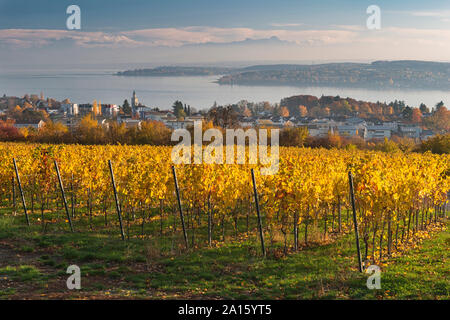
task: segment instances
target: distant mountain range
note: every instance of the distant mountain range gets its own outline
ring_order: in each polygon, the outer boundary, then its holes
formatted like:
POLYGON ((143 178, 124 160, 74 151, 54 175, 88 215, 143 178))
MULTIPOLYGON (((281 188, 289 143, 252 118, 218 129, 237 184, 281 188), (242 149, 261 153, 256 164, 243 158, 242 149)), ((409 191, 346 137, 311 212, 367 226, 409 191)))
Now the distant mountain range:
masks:
POLYGON ((388 88, 399 89, 437 89, 446 90, 450 89, 450 63, 404 60, 400 61, 376 61, 372 63, 332 63, 312 65, 285 64, 269 65, 258 65, 241 68, 199 67, 182 67, 172 66, 149 69, 138 69, 119 72, 115 75, 123 76, 195 76, 216 75, 221 77, 216 82, 222 85, 272 85, 319 86, 377 88, 384 89, 388 88))
POLYGON ((237 47, 246 46, 250 45, 257 46, 286 45, 295 45, 295 43, 290 41, 282 40, 275 36, 269 37, 271 38, 255 39, 247 38, 241 41, 223 42, 211 42, 191 44, 183 45, 186 47, 231 47, 229 46, 237 47))

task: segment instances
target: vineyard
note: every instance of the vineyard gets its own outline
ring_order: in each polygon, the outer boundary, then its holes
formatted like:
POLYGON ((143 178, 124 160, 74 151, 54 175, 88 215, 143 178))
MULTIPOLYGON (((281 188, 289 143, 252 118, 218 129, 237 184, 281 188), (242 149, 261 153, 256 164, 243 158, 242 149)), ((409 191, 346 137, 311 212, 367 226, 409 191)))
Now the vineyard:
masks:
POLYGON ((170 147, 137 146, 109 146, 41 145, 5 143, 0 145, 0 203, 16 216, 23 216, 23 224, 40 225, 42 233, 87 231, 125 240, 136 239, 151 241, 162 251, 216 247, 228 241, 250 241, 264 245, 262 254, 285 255, 309 245, 332 241, 341 234, 353 232, 352 205, 348 172, 353 174, 354 203, 363 262, 374 263, 399 252, 423 238, 427 230, 446 215, 447 193, 450 188, 450 159, 449 155, 417 154, 404 155, 369 152, 316 149, 280 148, 280 171, 275 175, 261 175, 258 165, 181 165, 171 168, 170 147), (179 203, 174 181, 175 173, 178 181, 179 203), (254 169, 256 183, 252 183, 251 169, 254 169), (255 204, 255 188, 260 201, 255 204), (17 174, 12 160, 16 161, 17 174))

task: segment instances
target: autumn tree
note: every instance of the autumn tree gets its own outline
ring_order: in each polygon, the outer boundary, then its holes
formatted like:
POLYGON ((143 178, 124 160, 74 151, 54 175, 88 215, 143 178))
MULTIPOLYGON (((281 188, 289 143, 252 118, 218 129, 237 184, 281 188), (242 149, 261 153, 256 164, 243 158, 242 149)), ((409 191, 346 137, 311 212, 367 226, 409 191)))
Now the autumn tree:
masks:
POLYGON ((287 107, 283 106, 282 106, 280 110, 280 116, 285 118, 288 117, 289 117, 289 111, 287 107))
POLYGON ((388 115, 392 115, 394 114, 394 110, 392 106, 388 106, 386 109, 386 114, 388 115))
POLYGON ((225 128, 233 128, 239 125, 238 117, 238 113, 234 108, 230 105, 225 107, 221 106, 211 108, 208 112, 207 117, 208 120, 212 121, 213 125, 218 127, 225 128))
POLYGON ((420 124, 422 121, 422 112, 417 108, 413 108, 411 117, 411 121, 416 124, 420 124))
POLYGON ((393 135, 391 138, 392 141, 396 143, 399 149, 404 152, 411 152, 416 146, 415 140, 412 138, 405 137, 401 137, 396 135, 393 135))
POLYGON ((247 107, 245 107, 245 108, 242 114, 243 114, 243 116, 247 117, 251 117, 252 115, 252 114, 251 110, 247 107))
POLYGON ((99 100, 97 108, 97 115, 101 115, 102 113, 102 108, 101 101, 99 100))
POLYGON ((361 116, 367 117, 368 115, 372 113, 372 110, 369 104, 367 103, 362 103, 359 108, 359 113, 360 111, 361 116))
POLYGON ((94 100, 92 106, 92 113, 94 117, 98 114, 98 104, 96 100, 94 100))
POLYGON ((20 106, 16 105, 16 106, 12 108, 7 111, 7 115, 18 122, 27 123, 35 123, 40 121, 41 120, 47 120, 48 116, 48 114, 43 110, 38 110, 34 108, 21 108, 20 106))
POLYGON ((266 111, 273 111, 274 108, 273 107, 269 102, 265 101, 263 104, 263 110, 266 111))
POLYGON ((427 117, 425 121, 424 120, 426 126, 432 129, 442 133, 446 133, 446 132, 450 131, 450 111, 444 106, 442 106, 429 117, 427 117))
POLYGON ((385 137, 383 141, 384 142, 378 142, 375 147, 375 150, 391 153, 389 152, 395 152, 400 151, 400 149, 398 145, 394 141, 390 140, 385 137))
POLYGON ((299 113, 301 117, 306 117, 308 113, 308 110, 306 106, 302 105, 300 105, 299 108, 299 113))
POLYGON ((109 128, 106 133, 106 137, 108 142, 113 144, 122 143, 120 144, 130 143, 129 138, 128 131, 124 122, 119 124, 117 121, 111 121, 111 123, 109 123, 109 128))
POLYGON ((130 134, 132 138, 133 143, 138 144, 161 145, 169 145, 171 140, 171 130, 165 126, 163 122, 157 121, 146 121, 141 123, 141 127, 140 129, 136 127, 130 129, 130 134))
POLYGON ((43 127, 39 129, 34 138, 36 141, 46 143, 57 143, 68 142, 69 137, 68 136, 69 131, 67 127, 63 124, 59 122, 47 121, 43 127))
POLYGON ((9 122, 0 120, 0 141, 15 141, 20 140, 24 137, 23 136, 16 127, 15 128, 11 122, 9 122))
POLYGON ((91 114, 86 115, 80 122, 76 131, 76 136, 78 141, 83 144, 100 144, 104 142, 105 136, 103 128, 99 125, 95 119, 93 119, 91 114))
POLYGON ((25 101, 23 105, 23 109, 25 110, 26 109, 32 109, 33 107, 34 106, 30 103, 26 101, 25 101))

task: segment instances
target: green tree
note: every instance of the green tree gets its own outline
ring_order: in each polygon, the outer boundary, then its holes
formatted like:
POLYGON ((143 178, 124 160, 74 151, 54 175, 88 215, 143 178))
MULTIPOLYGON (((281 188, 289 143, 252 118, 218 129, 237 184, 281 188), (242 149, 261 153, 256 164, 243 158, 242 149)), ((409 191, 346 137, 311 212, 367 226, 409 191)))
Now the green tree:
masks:
POLYGON ((435 112, 439 111, 444 105, 443 101, 440 101, 440 102, 436 104, 435 108, 435 112))
POLYGON ((129 103, 126 98, 126 100, 124 100, 124 102, 122 106, 122 110, 125 115, 131 115, 132 111, 131 107, 129 103))
POLYGON ((283 129, 282 129, 280 133, 280 145, 283 146, 293 146, 300 147, 304 146, 305 142, 308 137, 308 132, 307 128, 303 127, 288 127, 283 129))
POLYGON ((423 103, 421 103, 419 108, 422 113, 422 114, 429 113, 430 111, 428 107, 423 103))
POLYGON ((438 135, 434 137, 430 138, 422 143, 419 148, 421 152, 430 151, 433 153, 440 154, 449 154, 450 152, 450 134, 445 134, 447 135, 438 135))
POLYGON ((402 114, 404 119, 411 120, 412 118, 413 113, 413 109, 410 107, 408 106, 403 109, 402 114))
POLYGON ((186 116, 186 112, 185 114, 183 103, 181 101, 177 100, 178 101, 175 101, 172 107, 174 114, 177 118, 182 118, 186 116))

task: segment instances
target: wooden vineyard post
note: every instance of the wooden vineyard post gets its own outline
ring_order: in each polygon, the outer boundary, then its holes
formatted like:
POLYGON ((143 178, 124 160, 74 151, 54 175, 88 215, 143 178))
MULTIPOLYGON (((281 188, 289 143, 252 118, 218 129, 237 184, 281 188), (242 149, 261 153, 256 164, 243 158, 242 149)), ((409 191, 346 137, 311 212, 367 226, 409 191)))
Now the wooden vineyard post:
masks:
POLYGON ((73 184, 74 180, 73 174, 72 172, 71 179, 70 187, 71 191, 71 213, 73 219, 75 215, 74 198, 74 182, 73 184))
POLYGON ((111 160, 108 160, 108 163, 110 171, 111 176, 112 184, 115 200, 116 208, 118 216, 119 222, 120 227, 121 237, 124 242, 125 238, 123 227, 121 211, 118 197, 117 192, 112 165, 111 160))
POLYGON ((211 204, 210 200, 211 194, 209 194, 208 197, 208 203, 207 201, 208 207, 208 244, 211 248, 212 244, 212 219, 211 204))
POLYGON ((182 209, 181 201, 178 184, 175 168, 176 167, 172 166, 172 172, 173 174, 175 187, 178 205, 183 232, 184 239, 185 243, 186 249, 189 249, 189 247, 187 235, 185 225, 184 217, 182 209))
POLYGON ((258 226, 260 237, 262 252, 264 258, 266 254, 266 253, 264 241, 264 236, 262 226, 259 203, 257 191, 255 178, 253 169, 251 169, 252 180, 253 184, 254 195, 255 203, 257 214, 258 222, 258 226))
POLYGON ((15 181, 14 175, 13 175, 11 180, 12 194, 13 210, 13 214, 16 214, 17 210, 16 196, 15 181))
POLYGON ((360 272, 363 272, 362 262, 359 239, 358 227, 357 220, 355 202, 354 190, 353 181, 353 176, 350 170, 348 174, 349 180, 350 194, 353 213, 353 218, 355 234, 357 250, 358 260, 358 267, 360 272))
POLYGON ((294 251, 298 251, 298 213, 296 210, 294 213, 294 251))
POLYGON ((14 159, 13 157, 13 162, 16 175, 17 182, 19 187, 19 190, 21 194, 21 197, 25 215, 26 219, 27 225, 30 226, 30 223, 27 211, 25 199, 24 193, 22 187, 18 170, 15 157, 14 159))
POLYGON ((342 218, 341 207, 340 198, 338 195, 338 232, 341 233, 342 231, 342 218))
POLYGON ((63 203, 65 207, 66 214, 71 232, 73 232, 73 226, 67 203, 67 201, 64 189, 62 180, 60 174, 59 168, 56 160, 54 160, 54 163, 58 179, 60 189, 63 201, 63 203))

